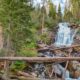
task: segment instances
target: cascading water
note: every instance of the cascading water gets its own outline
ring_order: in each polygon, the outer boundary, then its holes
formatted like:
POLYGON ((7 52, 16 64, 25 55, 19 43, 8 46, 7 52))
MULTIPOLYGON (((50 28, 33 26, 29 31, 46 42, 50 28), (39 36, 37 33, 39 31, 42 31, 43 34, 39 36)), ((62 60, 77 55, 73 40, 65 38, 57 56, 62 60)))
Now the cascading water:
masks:
MULTIPOLYGON (((69 23, 65 23, 67 22, 63 23, 59 23, 58 27, 59 25, 59 27, 56 38, 55 39, 55 46, 59 47, 66 46, 71 46, 73 42, 74 37, 76 33, 78 30, 78 29, 75 30, 70 28, 69 25, 69 23)), ((64 68, 61 64, 57 63, 59 64, 54 63, 56 64, 53 63, 51 66, 52 71, 54 71, 54 73, 60 76, 61 76, 66 80, 80 80, 80 78, 76 79, 69 78, 72 76, 70 76, 70 72, 67 70, 65 70, 65 66, 64 68)), ((43 63, 41 63, 37 64, 39 63, 35 64, 35 70, 34 68, 36 75, 37 73, 37 77, 41 79, 39 80, 46 80, 46 78, 51 78, 51 75, 53 77, 54 76, 51 72, 50 76, 48 72, 48 74, 46 73, 47 71, 46 65, 43 63)), ((50 51, 46 51, 44 52, 39 52, 40 55, 38 56, 45 57, 61 57, 59 55, 51 53, 50 51)))
POLYGON ((72 28, 69 27, 69 23, 63 22, 65 23, 59 23, 58 27, 59 25, 59 27, 55 41, 55 45, 58 47, 65 46, 71 46, 71 45, 73 42, 74 35, 74 31, 70 29, 72 28))

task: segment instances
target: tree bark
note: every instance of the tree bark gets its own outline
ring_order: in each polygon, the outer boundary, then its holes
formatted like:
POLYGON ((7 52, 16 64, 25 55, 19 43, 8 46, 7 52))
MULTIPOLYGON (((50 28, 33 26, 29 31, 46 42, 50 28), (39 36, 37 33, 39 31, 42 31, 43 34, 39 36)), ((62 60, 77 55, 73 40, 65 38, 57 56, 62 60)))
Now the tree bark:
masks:
POLYGON ((79 60, 80 62, 80 57, 0 57, 1 62, 3 60, 4 61, 5 60, 10 61, 14 61, 18 60, 21 61, 34 62, 55 62, 64 61, 68 61, 79 60))

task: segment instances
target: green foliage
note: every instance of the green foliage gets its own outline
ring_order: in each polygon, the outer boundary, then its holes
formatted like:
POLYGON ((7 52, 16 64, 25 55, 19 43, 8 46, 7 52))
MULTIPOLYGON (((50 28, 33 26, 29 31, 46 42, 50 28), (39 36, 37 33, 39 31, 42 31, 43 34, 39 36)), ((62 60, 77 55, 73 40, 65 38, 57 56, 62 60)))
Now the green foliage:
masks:
POLYGON ((47 17, 46 16, 45 25, 49 30, 53 30, 54 28, 55 27, 56 27, 58 22, 57 19, 53 19, 52 17, 47 17))
POLYGON ((10 68, 13 70, 22 70, 26 67, 26 63, 22 61, 15 61, 15 62, 11 64, 10 68))
POLYGON ((49 16, 53 18, 54 19, 56 19, 56 9, 53 3, 51 2, 49 2, 49 16))
MULTIPOLYGON (((22 51, 22 46, 27 46, 25 45, 29 46, 33 44, 28 44, 28 40, 32 41, 32 40, 36 39, 34 38, 35 34, 34 36, 36 29, 36 27, 33 28, 33 23, 31 21, 31 15, 30 15, 31 13, 34 9, 30 3, 29 2, 31 1, 27 0, 0 0, 0 21, 2 24, 2 25, 4 28, 5 42, 7 43, 4 43, 9 45, 7 46, 10 50, 10 48, 15 50, 16 52, 20 52, 21 49, 22 51), (8 38, 8 42, 7 40, 8 38)), ((23 52, 25 52, 24 50, 23 52)))
POLYGON ((4 49, 0 49, 0 57, 5 56, 5 50, 4 49))
POLYGON ((49 1, 48 3, 49 7, 49 14, 50 15, 46 16, 45 21, 45 25, 49 30, 53 30, 54 26, 55 28, 57 23, 58 22, 56 9, 55 5, 51 2, 53 1, 49 1))
MULTIPOLYGON (((32 21, 34 24, 32 25, 36 26, 37 30, 40 30, 42 27, 42 23, 44 27, 42 28, 46 28, 46 27, 50 30, 54 29, 52 28, 55 27, 58 21, 57 22, 56 15, 56 8, 52 2, 52 1, 49 0, 47 3, 47 1, 43 1, 47 4, 48 4, 49 8, 46 12, 46 8, 47 6, 40 7, 36 7, 40 5, 38 4, 35 8, 35 10, 31 13, 31 17, 32 21), (44 19, 43 21, 43 17, 44 15, 44 19)), ((43 5, 43 4, 42 3, 42 5, 43 5)))
POLYGON ((73 15, 75 19, 80 19, 80 9, 79 11, 80 5, 80 0, 75 1, 77 0, 71 0, 69 1, 72 9, 71 10, 73 15))
POLYGON ((29 57, 33 57, 37 56, 37 51, 35 50, 25 49, 21 49, 20 53, 22 57, 23 56, 29 57))
POLYGON ((32 57, 37 56, 37 50, 35 49, 36 45, 34 42, 29 42, 27 45, 22 47, 19 53, 21 56, 32 57))
POLYGON ((64 15, 63 18, 64 16, 64 21, 69 22, 73 22, 73 16, 72 12, 65 7, 64 15))
POLYGON ((33 11, 32 11, 30 15, 31 15, 31 21, 33 25, 33 29, 34 28, 38 30, 40 28, 41 24, 41 18, 42 20, 41 16, 42 18, 41 9, 39 8, 37 9, 33 11))
POLYGON ((40 35, 40 40, 46 44, 49 44, 50 43, 50 39, 48 35, 48 33, 43 33, 45 34, 40 35))
POLYGON ((76 24, 80 24, 80 9, 79 11, 80 5, 80 0, 68 0, 68 3, 65 7, 64 16, 64 20, 68 21, 69 22, 75 23, 76 24))

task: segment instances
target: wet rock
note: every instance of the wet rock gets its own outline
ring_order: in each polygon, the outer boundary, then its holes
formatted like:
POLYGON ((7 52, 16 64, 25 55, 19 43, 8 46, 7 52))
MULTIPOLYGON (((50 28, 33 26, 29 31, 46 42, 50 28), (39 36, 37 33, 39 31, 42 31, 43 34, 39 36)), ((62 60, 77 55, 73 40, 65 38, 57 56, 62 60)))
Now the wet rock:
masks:
POLYGON ((53 63, 53 67, 54 73, 55 73, 59 75, 62 75, 64 79, 65 78, 69 78, 69 71, 68 70, 64 70, 66 69, 59 64, 54 65, 53 63))
POLYGON ((39 78, 44 78, 45 76, 45 68, 44 64, 36 64, 35 67, 35 72, 39 78))
POLYGON ((80 76, 80 62, 76 61, 71 61, 69 64, 68 68, 70 72, 70 74, 71 74, 73 78, 79 78, 80 76))
POLYGON ((42 53, 41 52, 37 55, 40 57, 54 57, 55 56, 52 52, 46 51, 42 53))

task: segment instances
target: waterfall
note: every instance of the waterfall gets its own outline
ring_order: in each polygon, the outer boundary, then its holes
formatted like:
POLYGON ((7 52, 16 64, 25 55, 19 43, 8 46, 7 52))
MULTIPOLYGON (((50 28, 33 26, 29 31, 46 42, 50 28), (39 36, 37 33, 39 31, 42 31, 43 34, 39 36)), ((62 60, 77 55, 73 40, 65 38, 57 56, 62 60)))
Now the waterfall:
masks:
POLYGON ((56 38, 55 39, 55 44, 57 47, 66 46, 71 46, 72 42, 73 44, 74 34, 75 36, 74 30, 73 30, 69 27, 69 23, 63 22, 65 23, 59 23, 59 25, 57 26, 59 26, 56 38))

